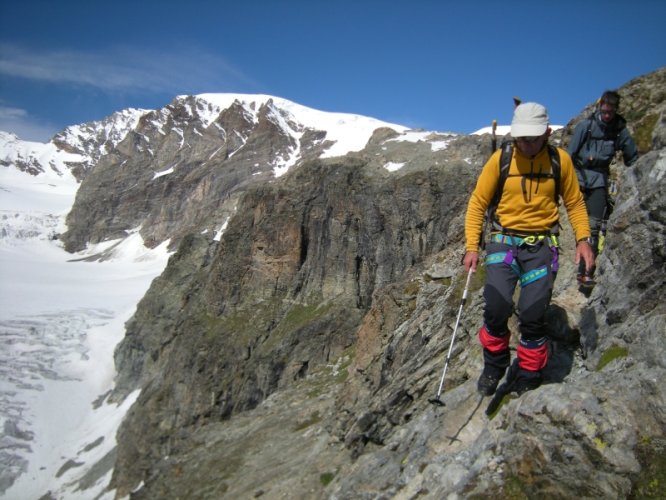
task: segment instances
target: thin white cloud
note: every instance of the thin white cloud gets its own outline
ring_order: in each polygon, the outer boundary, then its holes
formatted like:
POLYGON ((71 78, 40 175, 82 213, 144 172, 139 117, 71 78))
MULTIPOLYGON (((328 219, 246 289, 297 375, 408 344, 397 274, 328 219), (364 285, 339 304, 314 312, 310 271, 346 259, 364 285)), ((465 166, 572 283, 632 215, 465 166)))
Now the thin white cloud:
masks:
POLYGON ((25 118, 27 114, 26 110, 10 107, 6 107, 0 106, 0 120, 4 120, 21 119, 25 118))
POLYGON ((10 131, 16 135, 22 140, 46 143, 58 132, 58 126, 46 123, 30 115, 26 110, 18 108, 4 106, 0 103, 0 131, 10 131))
POLYGON ((173 94, 222 91, 240 85, 260 88, 256 83, 228 63, 221 57, 193 47, 159 51, 132 47, 117 47, 96 51, 73 50, 69 49, 35 50, 11 44, 0 44, 0 75, 63 85, 86 86, 109 92, 162 92, 173 94))

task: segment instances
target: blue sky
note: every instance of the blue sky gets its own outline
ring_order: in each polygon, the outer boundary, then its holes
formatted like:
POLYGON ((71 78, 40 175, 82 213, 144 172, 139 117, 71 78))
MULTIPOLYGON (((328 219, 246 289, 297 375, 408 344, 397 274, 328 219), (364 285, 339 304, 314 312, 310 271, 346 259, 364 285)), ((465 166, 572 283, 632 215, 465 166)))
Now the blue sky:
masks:
POLYGON ((554 124, 565 124, 607 88, 615 88, 666 64, 666 3, 662 0, 606 1, 586 0, 550 2, 528 1, 362 0, 310 1, 250 0, 129 1, 63 0, 0 0, 0 129, 16 133, 23 139, 45 141, 65 126, 101 119, 125 107, 156 109, 167 105, 176 95, 214 92, 257 93, 279 96, 319 110, 354 113, 425 130, 471 133, 497 119, 501 125, 510 123, 513 95, 546 104, 554 124))

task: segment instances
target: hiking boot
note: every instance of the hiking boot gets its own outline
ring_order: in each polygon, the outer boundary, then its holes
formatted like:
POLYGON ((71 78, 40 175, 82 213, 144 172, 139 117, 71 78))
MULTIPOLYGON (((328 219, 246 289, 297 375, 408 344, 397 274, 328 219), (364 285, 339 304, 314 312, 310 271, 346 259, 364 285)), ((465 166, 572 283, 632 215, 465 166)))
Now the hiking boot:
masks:
POLYGON ((484 347, 483 351, 484 365, 482 373, 477 383, 478 392, 484 396, 490 396, 494 394, 501 379, 510 363, 510 352, 508 348, 499 352, 493 353, 484 347))
POLYGON ((504 375, 504 371, 499 371, 491 367, 484 367, 484 370, 478 380, 477 385, 478 392, 484 396, 490 396, 494 394, 500 381, 504 375))
POLYGON ((484 396, 490 396, 494 394, 501 378, 501 376, 496 376, 482 373, 477 383, 477 388, 479 393, 484 396))
POLYGON ((498 394, 503 394, 516 393, 518 397, 530 390, 538 388, 541 384, 543 380, 542 372, 538 371, 530 371, 519 368, 517 359, 515 359, 509 369, 506 379, 497 390, 498 394))
POLYGON ((541 384, 543 380, 541 372, 532 372, 521 369, 519 369, 516 377, 511 388, 511 392, 515 392, 519 396, 523 395, 526 392, 538 388, 541 384))

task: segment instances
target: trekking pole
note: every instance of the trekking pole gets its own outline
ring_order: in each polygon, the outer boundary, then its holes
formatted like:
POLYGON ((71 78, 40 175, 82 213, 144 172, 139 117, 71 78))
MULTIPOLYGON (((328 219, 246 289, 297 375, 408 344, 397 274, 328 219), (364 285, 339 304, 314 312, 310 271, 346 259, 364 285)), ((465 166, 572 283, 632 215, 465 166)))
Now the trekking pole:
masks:
POLYGON ((450 344, 445 364, 437 392, 436 397, 428 401, 439 406, 444 406, 444 404, 440 398, 445 378, 446 373, 453 347, 455 338, 460 321, 463 308, 466 301, 470 281, 472 274, 472 269, 470 266, 468 273, 464 290, 455 325, 450 344))
POLYGON ((492 128, 491 126, 492 131, 491 146, 491 150, 492 148, 491 155, 497 148, 497 140, 496 133, 497 125, 497 121, 495 118, 492 122, 492 128))

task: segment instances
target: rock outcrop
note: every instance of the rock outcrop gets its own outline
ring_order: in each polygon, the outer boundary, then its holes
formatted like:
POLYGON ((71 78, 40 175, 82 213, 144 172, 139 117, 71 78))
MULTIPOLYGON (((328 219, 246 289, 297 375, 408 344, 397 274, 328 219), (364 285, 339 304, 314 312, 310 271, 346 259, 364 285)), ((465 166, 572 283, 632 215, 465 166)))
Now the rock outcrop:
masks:
MULTIPOLYGON (((255 407, 268 396, 336 362, 355 348, 356 330, 373 302, 373 293, 400 280, 412 268, 460 237, 461 219, 467 194, 475 179, 467 163, 457 160, 430 167, 390 175, 369 155, 303 163, 280 182, 248 190, 218 245, 208 246, 201 237, 186 238, 162 277, 156 281, 128 326, 126 337, 117 350, 118 396, 140 386, 143 390, 119 441, 135 444, 119 449, 119 459, 129 464, 158 459, 163 452, 170 455, 188 445, 175 437, 180 433, 187 442, 190 430, 255 407), (171 443, 154 457, 143 453, 154 438, 171 443), (192 260, 204 263, 200 269, 191 268, 192 260), (185 393, 174 392, 181 385, 185 393)), ((464 156, 477 154, 480 140, 463 138, 460 147, 469 151, 464 156)))

